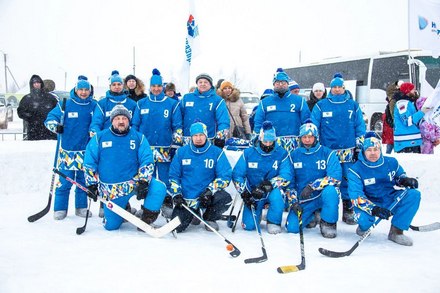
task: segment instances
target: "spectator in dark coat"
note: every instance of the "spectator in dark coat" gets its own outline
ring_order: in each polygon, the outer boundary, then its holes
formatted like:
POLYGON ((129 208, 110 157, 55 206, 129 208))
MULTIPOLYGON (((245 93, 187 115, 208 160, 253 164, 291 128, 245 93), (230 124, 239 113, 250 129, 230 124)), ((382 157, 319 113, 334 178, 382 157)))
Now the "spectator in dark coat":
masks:
POLYGON ((135 101, 136 102, 143 98, 147 97, 147 94, 145 94, 145 87, 143 82, 135 76, 130 74, 125 78, 124 83, 124 89, 128 90, 129 94, 128 97, 135 101))
POLYGON ((307 102, 308 106, 311 112, 316 103, 320 100, 326 98, 327 94, 326 88, 325 87, 323 83, 317 82, 319 83, 315 83, 312 88, 312 91, 310 92, 309 99, 307 102))
POLYGON ((57 139, 56 134, 52 133, 45 127, 44 122, 48 114, 57 104, 58 100, 44 89, 44 83, 40 76, 36 75, 32 75, 29 83, 30 87, 30 93, 24 96, 21 100, 17 109, 17 114, 24 122, 24 130, 27 134, 27 140, 40 140, 57 139))

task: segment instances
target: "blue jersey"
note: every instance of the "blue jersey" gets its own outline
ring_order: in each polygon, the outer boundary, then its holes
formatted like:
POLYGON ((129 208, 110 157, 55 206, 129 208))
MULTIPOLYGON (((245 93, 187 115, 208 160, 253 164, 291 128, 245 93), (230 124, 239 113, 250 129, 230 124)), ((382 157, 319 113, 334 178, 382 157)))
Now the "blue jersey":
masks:
POLYGON ((138 101, 137 108, 134 114, 132 122, 134 128, 145 135, 151 147, 169 147, 173 142, 173 134, 182 128, 182 119, 181 110, 179 106, 179 102, 173 99, 166 97, 163 92, 158 96, 151 95, 138 101))
POLYGON ((86 99, 82 99, 77 96, 73 88, 70 93, 70 99, 66 100, 64 113, 62 110, 62 100, 58 103, 56 107, 50 111, 44 123, 48 129, 54 132, 56 131, 56 126, 60 123, 62 118, 64 119, 63 126, 64 124, 64 130, 61 136, 61 149, 68 151, 85 151, 89 138, 89 127, 92 119, 92 115, 97 102, 90 96, 86 99))
POLYGON ((336 179, 338 183, 342 178, 342 171, 339 159, 334 151, 317 143, 318 144, 310 149, 306 149, 305 147, 301 147, 295 150, 291 153, 291 165, 294 171, 294 177, 289 188, 296 190, 298 194, 308 185, 312 185, 316 190, 320 190, 331 182, 331 179, 336 179), (320 184, 312 184, 315 182, 320 184))
POLYGON ((208 136, 211 139, 218 135, 218 132, 229 130, 230 126, 230 121, 228 111, 224 100, 216 94, 214 88, 211 88, 210 90, 202 94, 196 88, 195 92, 186 94, 182 99, 180 104, 183 117, 183 136, 190 137, 190 128, 192 124, 198 120, 207 126, 208 136))
POLYGON ((84 163, 86 174, 88 185, 95 184, 98 182, 93 182, 99 175, 99 181, 103 184, 115 184, 132 180, 137 175, 146 181, 150 181, 153 168, 153 156, 150 147, 144 135, 132 129, 125 135, 119 135, 112 132, 111 129, 105 129, 93 137, 87 146, 84 163))
POLYGON ((97 105, 94 111, 91 125, 90 126, 90 132, 94 133, 98 133, 98 132, 108 128, 111 126, 110 115, 111 111, 115 105, 120 104, 124 106, 130 112, 132 116, 135 112, 136 106, 136 102, 129 98, 125 92, 119 95, 116 95, 110 91, 107 90, 106 97, 100 100, 97 105))
POLYGON ((182 194, 185 199, 196 199, 207 187, 214 193, 219 189, 223 189, 227 187, 231 179, 232 170, 229 162, 223 150, 213 145, 208 140, 202 148, 197 148, 191 143, 180 148, 178 150, 171 163, 169 175, 172 195, 182 194))
POLYGON ((292 177, 287 151, 283 149, 280 145, 275 144, 275 148, 270 152, 266 153, 262 151, 259 145, 245 149, 236 164, 233 170, 233 182, 240 194, 243 192, 245 188, 250 191, 264 180, 270 180, 274 188, 279 187, 284 187, 288 185, 292 177))
POLYGON ((394 187, 401 176, 405 177, 406 175, 403 169, 394 157, 381 156, 377 162, 373 163, 366 160, 361 153, 359 156, 359 160, 349 169, 348 176, 349 185, 348 188, 348 192, 351 200, 356 202, 361 209, 365 202, 370 201, 379 205, 388 203, 393 200, 393 193, 396 192, 394 187))
POLYGON ((356 138, 359 138, 365 135, 366 127, 361 110, 357 102, 353 100, 347 92, 341 95, 332 95, 330 92, 327 98, 320 100, 313 108, 311 116, 313 122, 317 127, 319 131, 319 136, 321 144, 334 150, 337 149, 343 149, 354 148, 356 145, 356 138))
POLYGON ((310 111, 304 98, 300 96, 292 94, 288 91, 281 99, 276 93, 263 99, 260 103, 255 114, 254 123, 254 132, 258 134, 264 121, 271 121, 276 131, 277 136, 299 136, 299 129, 302 123, 310 117, 310 111))
POLYGON ((419 127, 418 125, 420 121, 424 116, 424 112, 417 110, 413 102, 412 102, 407 99, 399 99, 396 103, 394 109, 394 150, 397 152, 404 148, 409 147, 420 146, 422 143, 422 139, 419 127))

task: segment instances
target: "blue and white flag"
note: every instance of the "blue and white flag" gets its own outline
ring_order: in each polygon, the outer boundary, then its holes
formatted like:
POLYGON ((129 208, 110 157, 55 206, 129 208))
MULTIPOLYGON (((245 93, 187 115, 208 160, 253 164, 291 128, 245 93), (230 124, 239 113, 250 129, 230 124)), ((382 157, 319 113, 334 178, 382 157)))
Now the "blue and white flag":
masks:
POLYGON ((432 51, 432 53, 436 55, 440 54, 440 1, 436 0, 409 0, 409 49, 419 49, 432 51))

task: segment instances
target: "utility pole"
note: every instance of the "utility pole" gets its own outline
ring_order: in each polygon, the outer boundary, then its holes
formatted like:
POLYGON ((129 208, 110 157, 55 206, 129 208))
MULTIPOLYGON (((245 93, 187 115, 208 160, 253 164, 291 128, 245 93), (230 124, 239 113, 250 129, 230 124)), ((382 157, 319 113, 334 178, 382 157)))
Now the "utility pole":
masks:
POLYGON ((1 51, 3 53, 4 59, 4 66, 5 82, 5 91, 7 94, 8 90, 7 75, 7 54, 5 52, 1 51))
POLYGON ((133 46, 133 75, 137 75, 135 73, 135 46, 133 46))

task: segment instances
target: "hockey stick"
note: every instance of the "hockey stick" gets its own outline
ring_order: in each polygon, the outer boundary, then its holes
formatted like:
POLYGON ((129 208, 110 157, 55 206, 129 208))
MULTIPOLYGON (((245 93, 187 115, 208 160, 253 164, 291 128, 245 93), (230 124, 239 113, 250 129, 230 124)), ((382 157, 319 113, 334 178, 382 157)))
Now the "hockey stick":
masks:
POLYGON ((300 245, 301 251, 301 262, 299 265, 295 265, 281 266, 277 268, 277 271, 282 274, 293 272, 296 272, 300 270, 304 270, 305 268, 305 260, 304 239, 303 231, 302 216, 302 211, 298 211, 297 216, 298 216, 299 224, 300 245))
POLYGON ((261 247, 263 255, 259 257, 253 258, 249 258, 244 260, 244 261, 246 264, 253 263, 260 263, 268 260, 267 254, 266 251, 265 246, 261 232, 261 228, 259 224, 257 224, 255 209, 253 205, 251 205, 251 209, 254 223, 256 228, 257 233, 259 236, 261 243, 262 247, 261 247))
POLYGON ((241 216, 241 211, 243 210, 244 202, 242 202, 240 206, 240 208, 236 218, 233 226, 231 231, 234 233, 235 231, 236 226, 239 220, 240 214, 241 216))
MULTIPOLYGON (((229 215, 226 220, 227 220, 227 224, 228 228, 232 228, 233 227, 233 223, 235 219, 233 221, 232 218, 232 214, 234 210, 237 199, 237 197, 240 195, 236 194, 235 198, 234 196, 234 201, 233 201, 231 210, 229 214, 229 215)), ((223 220, 223 217, 222 218, 223 220)))
MULTIPOLYGON (((137 227, 152 237, 159 238, 171 232, 178 226, 181 224, 180 219, 177 217, 173 218, 170 222, 164 225, 159 228, 154 228, 121 207, 117 205, 112 202, 102 198, 103 197, 98 196, 98 200, 104 204, 107 208, 123 218, 137 227)), ((87 193, 90 193, 90 191, 79 183, 64 174, 58 170, 54 169, 54 172, 61 176, 79 188, 87 193)))
POLYGON ((76 234, 79 235, 80 235, 85 232, 89 216, 91 203, 91 199, 89 198, 85 221, 84 225, 82 227, 78 227, 76 230, 76 234))
POLYGON ((203 220, 200 216, 189 207, 185 204, 182 204, 183 207, 188 211, 195 217, 199 220, 207 227, 213 232, 221 238, 227 243, 228 243, 227 248, 228 251, 230 251, 230 255, 235 258, 239 256, 241 252, 240 251, 240 250, 227 239, 220 233, 203 220))
MULTIPOLYGON (((28 217, 28 221, 30 222, 34 222, 38 220, 47 214, 50 210, 53 193, 55 182, 56 175, 54 172, 52 175, 50 188, 48 202, 45 208, 39 212, 35 214, 28 217)), ((57 166, 57 162, 58 158, 59 148, 61 144, 61 134, 57 134, 57 142, 55 156, 53 166, 54 170, 57 166)), ((63 98, 62 109, 63 113, 65 109, 66 99, 66 98, 63 98)), ((64 112, 60 120, 60 125, 63 125, 64 121, 64 112)))
MULTIPOLYGON (((376 226, 380 223, 382 219, 378 218, 374 223, 349 250, 343 252, 339 252, 328 250, 323 248, 319 248, 319 252, 324 255, 330 257, 334 258, 338 258, 347 256, 351 255, 356 248, 370 235, 376 226)), ((388 210, 392 211, 395 207, 400 201, 407 193, 407 189, 403 192, 397 197, 388 209, 388 210)))
POLYGON ((434 231, 440 229, 440 222, 436 222, 429 224, 420 226, 416 226, 410 225, 410 229, 416 231, 423 232, 427 232, 434 231))

